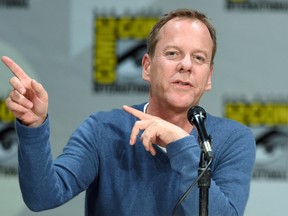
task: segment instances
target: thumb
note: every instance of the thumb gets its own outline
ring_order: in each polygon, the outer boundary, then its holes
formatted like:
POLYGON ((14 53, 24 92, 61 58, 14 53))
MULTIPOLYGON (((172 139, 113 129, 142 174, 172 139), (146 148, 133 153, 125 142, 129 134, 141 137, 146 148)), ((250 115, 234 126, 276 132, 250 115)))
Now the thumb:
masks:
POLYGON ((47 102, 48 100, 48 95, 46 91, 43 87, 42 84, 37 82, 36 80, 32 79, 31 82, 31 86, 34 91, 39 99, 43 102, 47 102))

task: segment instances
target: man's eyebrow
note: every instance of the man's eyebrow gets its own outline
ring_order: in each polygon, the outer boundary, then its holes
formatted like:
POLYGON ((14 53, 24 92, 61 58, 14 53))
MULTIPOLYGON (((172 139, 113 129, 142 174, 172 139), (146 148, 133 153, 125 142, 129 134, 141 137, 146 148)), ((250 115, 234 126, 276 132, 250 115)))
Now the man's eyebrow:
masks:
POLYGON ((193 52, 196 53, 203 53, 207 56, 209 56, 208 52, 209 53, 207 50, 203 49, 197 49, 193 52))
POLYGON ((166 49, 170 48, 179 49, 179 47, 174 45, 169 45, 169 44, 165 46, 165 50, 166 49))

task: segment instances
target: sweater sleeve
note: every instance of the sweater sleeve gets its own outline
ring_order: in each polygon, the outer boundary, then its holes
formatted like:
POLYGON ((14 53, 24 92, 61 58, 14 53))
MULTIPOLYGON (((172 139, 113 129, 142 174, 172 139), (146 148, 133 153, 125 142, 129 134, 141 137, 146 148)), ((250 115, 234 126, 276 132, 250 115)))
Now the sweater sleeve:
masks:
MULTIPOLYGON (((215 139, 216 142, 213 161, 211 165, 211 185, 209 189, 209 207, 208 205, 209 215, 218 216, 240 216, 244 214, 244 210, 248 199, 249 194, 250 182, 255 159, 255 140, 250 130, 245 127, 240 127, 231 132, 230 135, 220 136, 215 139)), ((185 193, 191 184, 197 179, 200 157, 200 148, 198 143, 195 138, 191 135, 168 145, 167 152, 173 170, 177 172, 181 177, 182 181, 180 185, 181 196, 185 193)), ((195 184, 194 188, 184 200, 179 208, 188 213, 187 215, 195 215, 200 214, 194 210, 199 211, 199 193, 198 184, 195 184)))
POLYGON ((50 134, 49 123, 48 117, 45 122, 40 127, 34 128, 29 128, 16 121, 16 127, 19 138, 18 158, 19 162, 19 177, 20 187, 24 201, 28 207, 33 211, 40 211, 56 207, 66 202, 87 188, 94 178, 97 172, 95 162, 90 156, 92 145, 85 141, 90 140, 94 140, 88 135, 90 134, 86 130, 90 121, 86 121, 72 136, 60 157, 55 160, 52 157, 49 138, 50 134), (81 133, 85 131, 87 139, 81 139, 81 133), (89 172, 84 172, 82 171, 89 167, 89 172))

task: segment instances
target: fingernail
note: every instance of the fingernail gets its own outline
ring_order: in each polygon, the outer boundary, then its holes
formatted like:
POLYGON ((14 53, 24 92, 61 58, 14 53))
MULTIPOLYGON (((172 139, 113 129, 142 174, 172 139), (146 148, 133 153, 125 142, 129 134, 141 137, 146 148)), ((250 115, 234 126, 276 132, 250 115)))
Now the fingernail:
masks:
POLYGON ((131 144, 129 145, 134 145, 135 143, 131 138, 129 142, 131 144))
POLYGON ((21 87, 19 90, 20 94, 25 94, 26 90, 25 88, 21 87))
POLYGON ((34 79, 32 79, 32 83, 33 81, 36 85, 37 84, 39 83, 34 79))
POLYGON ((31 109, 33 107, 33 103, 32 102, 28 102, 27 104, 27 108, 31 109))

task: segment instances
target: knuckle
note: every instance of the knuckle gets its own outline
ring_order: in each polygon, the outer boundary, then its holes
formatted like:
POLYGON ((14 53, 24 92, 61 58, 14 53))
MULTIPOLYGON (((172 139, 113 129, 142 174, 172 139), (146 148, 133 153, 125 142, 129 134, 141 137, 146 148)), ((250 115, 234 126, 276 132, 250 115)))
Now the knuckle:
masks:
POLYGON ((140 127, 141 129, 141 123, 142 125, 141 120, 139 120, 135 122, 134 127, 135 128, 137 128, 137 131, 140 127))
POLYGON ((12 90, 10 94, 10 98, 15 101, 15 100, 19 100, 20 98, 20 96, 17 90, 12 90))

